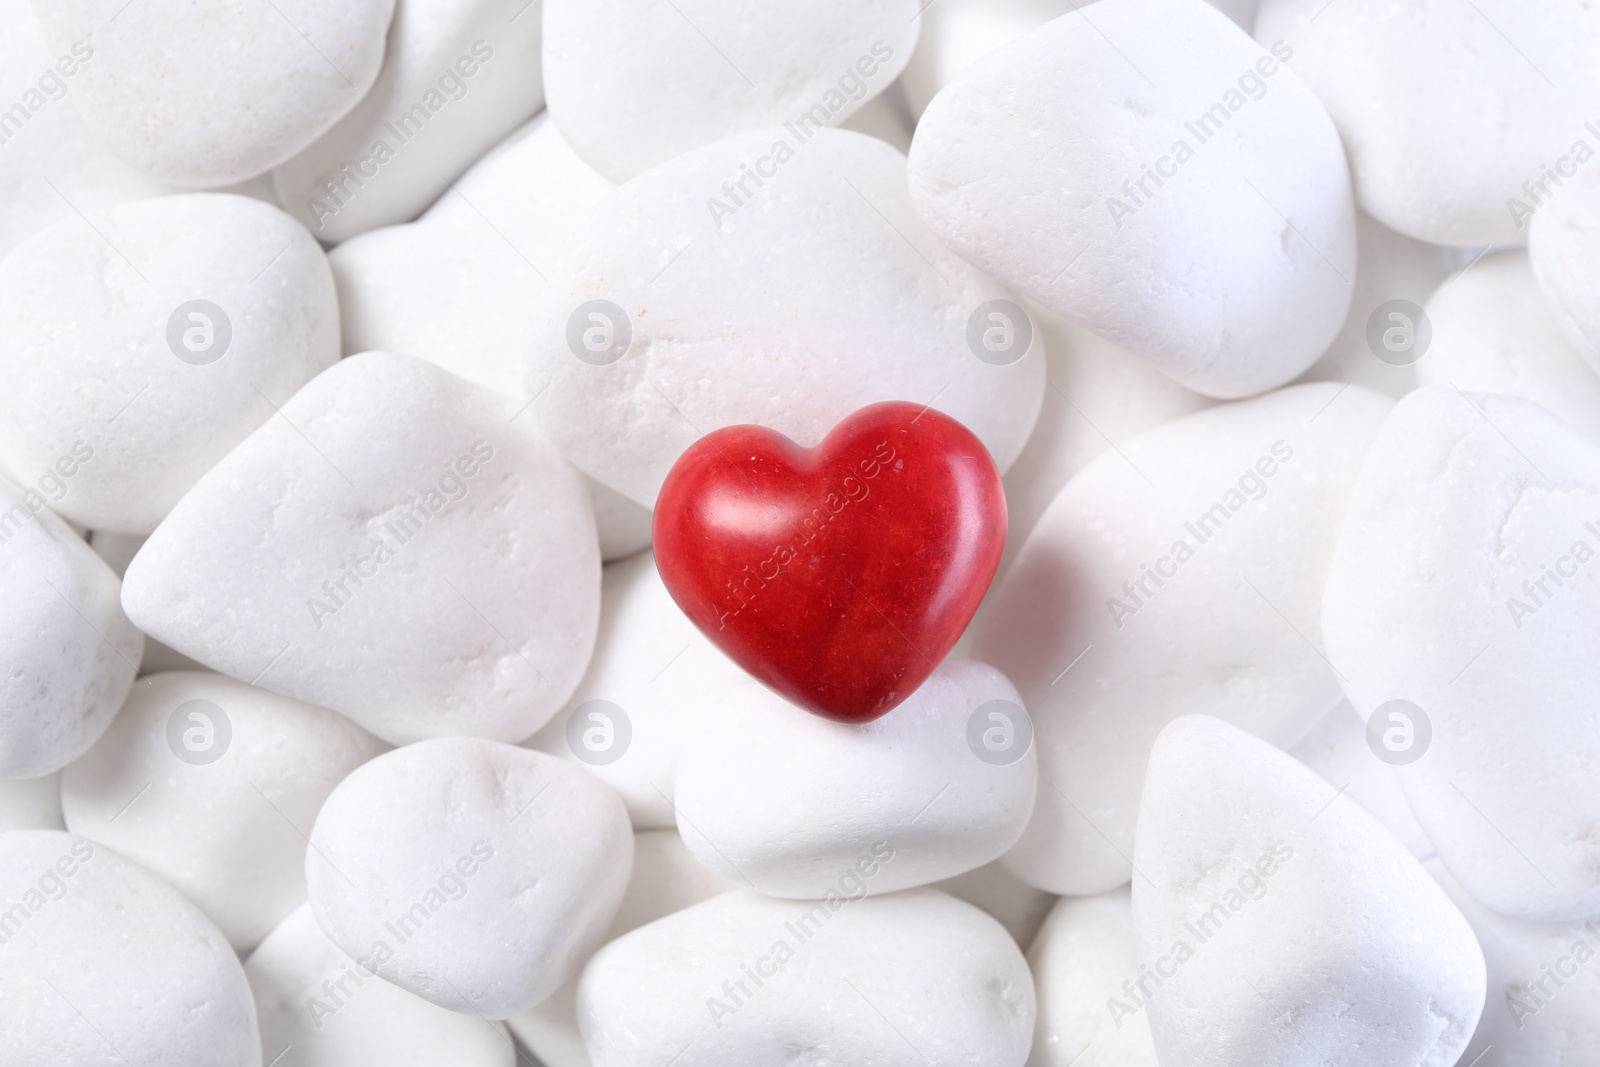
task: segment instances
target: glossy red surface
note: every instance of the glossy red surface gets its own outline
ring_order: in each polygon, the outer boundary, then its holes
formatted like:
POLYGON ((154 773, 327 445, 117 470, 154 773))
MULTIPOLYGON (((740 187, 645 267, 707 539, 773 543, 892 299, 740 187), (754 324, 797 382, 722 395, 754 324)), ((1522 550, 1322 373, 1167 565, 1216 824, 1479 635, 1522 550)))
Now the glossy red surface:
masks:
POLYGON ((754 426, 729 427, 709 434, 685 452, 671 470, 655 505, 653 538, 658 569, 671 595, 694 623, 738 665, 792 702, 831 719, 858 724, 882 716, 916 690, 953 646, 974 614, 997 569, 1007 533, 1006 507, 1000 474, 982 443, 959 422, 919 405, 891 401, 862 409, 840 423, 816 449, 806 450, 771 430, 754 426))

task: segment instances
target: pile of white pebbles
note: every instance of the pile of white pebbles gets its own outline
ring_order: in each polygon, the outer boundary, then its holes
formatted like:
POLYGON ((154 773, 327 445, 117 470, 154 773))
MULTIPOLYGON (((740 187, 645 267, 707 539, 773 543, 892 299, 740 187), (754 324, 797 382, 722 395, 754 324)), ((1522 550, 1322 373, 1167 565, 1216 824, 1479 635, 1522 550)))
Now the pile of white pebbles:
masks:
POLYGON ((1600 1043, 1600 5, 1565 0, 919 0, 0 0, 0 1067, 1595 1067, 1600 1043), (711 429, 755 422, 812 446, 851 411, 888 399, 933 406, 972 429, 1004 472, 1011 531, 1001 572, 955 653, 902 706, 868 725, 839 725, 793 707, 734 666, 675 606, 649 552, 651 508, 674 459, 711 429))

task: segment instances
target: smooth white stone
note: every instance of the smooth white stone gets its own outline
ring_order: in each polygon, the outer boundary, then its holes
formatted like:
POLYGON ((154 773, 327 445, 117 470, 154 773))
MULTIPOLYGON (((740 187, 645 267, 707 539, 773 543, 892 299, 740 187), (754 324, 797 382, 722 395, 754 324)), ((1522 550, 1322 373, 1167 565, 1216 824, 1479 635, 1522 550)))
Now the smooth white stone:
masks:
POLYGON ((303 830, 311 825, 327 796, 344 777, 387 747, 344 717, 213 673, 180 672, 148 676, 137 682, 116 719, 94 747, 63 772, 61 798, 68 830, 111 847, 169 882, 205 912, 238 951, 249 951, 305 898, 303 830))
POLYGON ((545 0, 543 61, 550 113, 579 154, 613 181, 624 181, 666 161, 733 134, 791 123, 813 130, 842 122, 893 82, 909 59, 918 35, 917 0, 825 0, 798 5, 692 5, 686 9, 668 0, 545 0))
POLYGON ((279 1067, 462 1067, 515 1067, 519 1056, 503 1025, 441 1008, 377 977, 351 960, 319 928, 308 904, 302 904, 275 927, 243 965, 253 993, 260 1025, 263 1059, 279 1067))
POLYGON ((389 34, 382 70, 362 101, 314 142, 272 172, 279 201, 321 240, 332 245, 374 228, 413 220, 480 156, 541 108, 544 100, 540 63, 540 10, 527 11, 527 0, 400 0, 389 34))
POLYGON ((280 412, 207 473, 142 548, 128 568, 123 602, 138 625, 164 642, 224 674, 343 713, 391 744, 456 733, 519 741, 543 725, 578 684, 592 648, 599 607, 599 554, 591 509, 582 482, 505 398, 412 358, 374 351, 342 360, 282 405, 280 412))
MULTIPOLYGON (((92 531, 87 540, 93 550, 121 580, 128 565, 148 538, 143 535, 120 534, 104 531, 92 531)), ((143 656, 139 663, 139 670, 144 675, 175 671, 204 671, 204 666, 164 644, 146 635, 143 656)))
POLYGON ((143 650, 143 637, 122 611, 117 577, 80 538, 45 506, 48 501, 35 490, 21 491, 0 479, 0 641, 0 778, 34 778, 59 770, 86 751, 108 727, 132 685, 143 650))
POLYGON ((1390 2, 1366 0, 1329 5, 1323 0, 1261 0, 1254 35, 1264 43, 1283 41, 1295 52, 1290 66, 1322 99, 1346 144, 1360 207, 1387 226, 1420 240, 1461 247, 1525 242, 1527 217, 1555 186, 1546 179, 1543 195, 1538 186, 1548 166, 1574 167, 1600 148, 1600 136, 1585 125, 1600 116, 1600 69, 1592 60, 1600 41, 1600 10, 1577 4, 1540 5, 1504 0, 1390 2), (1588 153, 1574 162, 1572 152, 1580 140, 1588 153))
POLYGON ((773 899, 745 891, 730 892, 634 931, 601 949, 583 972, 578 995, 579 1022, 595 1067, 658 1067, 678 1056, 678 1067, 744 1067, 781 1062, 799 1050, 822 1050, 836 1062, 897 1067, 1021 1067, 1027 1055, 1034 1021, 1034 987, 1022 954, 1000 925, 977 909, 936 891, 921 889, 880 897, 810 903, 773 899))
POLYGON ((8 384, 0 403, 0 444, 10 468, 28 485, 47 477, 66 478, 68 490, 52 507, 90 528, 148 534, 205 472, 272 415, 302 386, 339 357, 339 308, 331 271, 318 244, 284 212, 251 198, 221 194, 187 194, 117 205, 92 222, 72 217, 18 245, 0 264, 0 375, 8 384))
POLYGON ((1600 794, 1592 787, 1600 758, 1600 663, 1582 637, 1600 628, 1600 603, 1591 584, 1600 580, 1600 449, 1533 404, 1513 397, 1472 396, 1436 385, 1412 392, 1395 407, 1372 446, 1351 499, 1327 583, 1322 620, 1328 653, 1351 703, 1366 720, 1390 700, 1411 701, 1431 723, 1431 742, 1418 760, 1396 769, 1413 811, 1454 877, 1481 902, 1499 912, 1536 921, 1565 921, 1600 913, 1600 794))
POLYGON ((1318 630, 1324 582, 1350 488, 1391 401, 1359 387, 1325 383, 1291 388, 1179 419, 1121 443, 1079 472, 1040 519, 977 624, 975 656, 1000 668, 1016 685, 1033 719, 1040 760, 1039 796, 1028 830, 1003 861, 1025 881, 1053 892, 1088 895, 1127 881, 1138 798, 1150 746, 1165 723, 1186 710, 1216 715, 1281 745, 1293 743, 1339 701, 1339 683, 1321 652, 1318 630))
POLYGON ((67 833, 39 830, 0 832, 0 900, 6 904, 0 965, 0 1063, 70 1065, 89 1067, 262 1067, 255 1007, 241 965, 223 936, 201 912, 166 883, 106 847, 67 833))
POLYGON ((1198 1067, 1309 1067, 1327 1064, 1372 1067, 1451 1067, 1465 1048, 1484 1006, 1485 962, 1469 924, 1411 854, 1358 805, 1339 802, 1335 788, 1288 755, 1235 727, 1208 716, 1184 715, 1166 727, 1152 752, 1139 818, 1132 889, 1133 925, 1139 963, 1153 973, 1154 996, 1128 1000, 1145 1011, 1160 1062, 1198 1067))
POLYGON ((1600 444, 1600 374, 1574 349, 1545 299, 1529 265, 1529 254, 1517 248, 1486 255, 1460 278, 1438 292, 1426 306, 1432 330, 1432 345, 1417 366, 1419 384, 1446 386, 1466 392, 1513 395, 1540 405, 1580 434, 1600 444))
POLYGON ((1236 25, 1201 0, 1101 0, 1088 12, 1064 16, 985 56, 939 93, 922 116, 910 155, 908 176, 915 207, 936 237, 957 254, 1022 294, 1132 351, 1193 390, 1222 399, 1248 396, 1284 384, 1308 368, 1336 336, 1349 308, 1356 263, 1354 208, 1347 167, 1337 132, 1316 97, 1236 25))
POLYGON ((579 769, 539 752, 475 738, 440 738, 410 745, 366 763, 334 789, 312 828, 306 860, 308 895, 319 925, 335 944, 366 969, 425 999, 452 1010, 501 1019, 532 1008, 577 974, 614 916, 626 889, 633 857, 633 835, 617 795, 579 769))
POLYGON ((211 188, 239 182, 277 166, 309 144, 355 106, 377 79, 396 0, 357 0, 331 5, 299 0, 278 0, 262 5, 203 0, 183 5, 153 4, 130 10, 118 0, 34 0, 33 7, 45 39, 54 52, 67 52, 75 41, 90 38, 96 55, 80 71, 71 99, 86 121, 117 154, 141 170, 183 187, 211 188))
MULTIPOLYGON (((792 705, 751 678, 695 720, 683 743, 674 797, 680 832, 689 848, 709 869, 769 895, 817 899, 832 891, 852 891, 854 858, 886 845, 894 855, 869 882, 873 893, 888 893, 952 877, 996 859, 1017 840, 1029 820, 1037 788, 1037 758, 1031 746, 1017 759, 1003 766, 980 757, 969 741, 969 721, 991 702, 1005 702, 1013 743, 1023 743, 1021 701, 1011 683, 995 668, 968 660, 946 660, 906 701, 885 716, 860 726, 833 722, 792 705)), ((984 713, 981 729, 991 728, 984 713)))
POLYGON ((1093 896, 1059 898, 1028 952, 1039 1006, 1029 1067, 1158 1067, 1146 1012, 1124 1012, 1121 1006, 1142 979, 1149 988, 1149 980, 1140 974, 1134 946, 1130 889, 1124 887, 1093 896))
POLYGON ((740 134, 684 155, 620 187, 595 208, 573 253, 573 270, 532 307, 529 385, 539 396, 532 409, 542 430, 576 466, 644 506, 651 506, 670 465, 701 434, 733 423, 766 425, 806 446, 815 445, 844 417, 869 404, 890 399, 933 404, 975 432, 1003 472, 1021 451, 1043 398, 1045 366, 1038 338, 1016 362, 1000 366, 981 360, 967 342, 968 322, 986 301, 1007 298, 1004 290, 938 246, 918 220, 906 192, 904 158, 876 138, 825 128, 797 146, 786 129, 740 134), (595 298, 613 302, 628 318, 632 344, 607 366, 586 362, 569 345, 568 330, 604 329, 578 312, 595 298), (721 185, 763 158, 777 174, 729 201, 721 185), (770 154, 779 141, 789 153, 770 154))

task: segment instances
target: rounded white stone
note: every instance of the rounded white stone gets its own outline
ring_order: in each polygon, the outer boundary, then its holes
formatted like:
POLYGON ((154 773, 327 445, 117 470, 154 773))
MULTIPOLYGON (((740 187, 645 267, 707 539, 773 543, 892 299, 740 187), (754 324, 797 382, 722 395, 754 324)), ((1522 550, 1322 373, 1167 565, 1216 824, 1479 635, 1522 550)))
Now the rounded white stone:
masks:
POLYGON ((331 6, 303 0, 277 0, 264 6, 209 0, 178 6, 154 4, 133 10, 99 0, 33 0, 44 37, 55 52, 67 52, 75 41, 91 40, 96 55, 83 66, 71 97, 91 128, 133 166, 181 186, 210 188, 237 182, 273 168, 313 141, 361 100, 378 75, 395 0, 356 0, 331 6))
POLYGON ((768 4, 754 10, 738 5, 702 5, 684 8, 668 0, 545 0, 543 59, 550 113, 579 154, 611 180, 622 182, 662 162, 733 134, 791 123, 811 131, 842 122, 893 82, 909 59, 918 35, 917 0, 826 0, 798 5, 768 4))
POLYGON ((1133 923, 1140 971, 1153 973, 1154 996, 1123 995, 1146 1014, 1160 1062, 1206 1067, 1280 1067, 1287 1064, 1358 1063, 1380 1067, 1451 1067, 1465 1048, 1484 1006, 1485 964, 1471 927, 1411 854, 1358 805, 1342 800, 1334 787, 1278 749, 1218 719, 1186 714, 1166 727, 1153 749, 1140 809, 1132 889, 1133 923))
POLYGON ((123 601, 136 622, 158 639, 223 673, 344 714, 392 744, 455 733, 518 741, 544 725, 578 683, 592 648, 599 606, 599 551, 584 484, 505 398, 416 359, 374 351, 342 360, 282 405, 280 412, 208 472, 150 538, 128 568, 123 601))
POLYGON ((1560 184, 1545 176, 1556 166, 1570 171, 1600 149, 1600 135, 1586 125, 1600 113, 1600 69, 1592 60, 1600 41, 1600 11, 1582 4, 1545 5, 1496 0, 1460 4, 1447 0, 1359 0, 1329 5, 1322 0, 1261 0, 1254 33, 1262 43, 1283 41, 1294 53, 1291 65, 1326 105, 1347 147, 1354 184, 1362 209, 1392 228, 1417 239, 1445 245, 1512 244, 1527 240, 1527 218, 1560 184))
POLYGON ((339 359, 339 310, 332 275, 317 242, 282 211, 250 198, 223 194, 189 194, 115 206, 93 224, 77 217, 57 224, 18 246, 0 263, 0 374, 8 385, 0 400, 0 445, 12 470, 29 485, 49 476, 66 479, 70 490, 54 505, 64 516, 97 529, 128 533, 149 533, 194 483, 310 379, 339 359))
POLYGON ((1127 1003, 1142 980, 1151 989, 1150 978, 1140 974, 1134 944, 1130 890, 1124 887, 1093 896, 1059 898, 1027 954, 1037 990, 1038 1013, 1029 1067, 1158 1067, 1147 1014, 1127 1003))
MULTIPOLYGON (((56 771, 84 753, 107 728, 131 687, 142 655, 144 638, 122 611, 117 577, 80 537, 46 507, 47 499, 35 490, 22 491, 0 479, 0 653, 0 778, 34 778, 56 771)), ((52 485, 66 491, 58 478, 52 485)))
POLYGON ((540 109, 544 101, 540 63, 540 11, 526 11, 526 0, 405 0, 397 5, 380 74, 360 102, 316 141, 272 172, 279 201, 323 242, 337 243, 374 228, 412 220, 449 187, 450 183, 489 148, 540 109))
POLYGON ((614 794, 583 771, 544 754, 477 738, 440 738, 403 747, 363 765, 335 789, 317 816, 305 862, 309 898, 318 923, 336 945, 367 970, 442 1007, 498 1019, 531 1009, 574 975, 601 938, 623 898, 632 862, 633 838, 623 806, 614 794))
POLYGON ((1416 390, 1396 405, 1373 444, 1351 498, 1327 582, 1322 625, 1327 651, 1353 707, 1368 721, 1382 709, 1381 728, 1411 732, 1394 740, 1406 750, 1427 742, 1415 760, 1396 769, 1413 811, 1454 877, 1481 902, 1499 912, 1536 921, 1566 921, 1600 913, 1600 796, 1592 786, 1600 760, 1600 712, 1592 696, 1600 685, 1600 663, 1580 636, 1600 627, 1600 449, 1537 406, 1514 397, 1472 396, 1440 385, 1416 390), (1404 723, 1387 703, 1407 700, 1422 712, 1402 708, 1404 723))
POLYGON ((1600 372, 1600 265, 1595 248, 1600 241, 1600 176, 1587 167, 1553 201, 1542 206, 1528 226, 1528 251, 1532 268, 1556 318, 1568 338, 1591 367, 1600 372))
POLYGON ((64 832, 20 830, 0 834, 0 936, 0 991, 0 1062, 20 1064, 70 1064, 98 1067, 131 1064, 152 1067, 262 1067, 261 1045, 250 990, 238 960, 219 931, 172 887, 108 848, 64 832))
POLYGON ((745 696, 749 676, 710 643, 681 611, 662 582, 650 553, 604 568, 599 633, 587 674, 559 714, 526 745, 580 764, 622 796, 636 828, 659 828, 676 826, 673 797, 683 739, 693 720, 708 708, 729 705, 745 696))
POLYGON ((1027 882, 1056 893, 1089 894, 1112 888, 1128 878, 1138 797, 1151 744, 1165 723, 1187 709, 1216 715, 1279 744, 1291 744, 1339 701, 1339 683, 1317 647, 1323 586, 1350 486, 1391 402, 1367 390, 1325 383, 1295 387, 1185 417, 1123 442, 1079 472, 1040 519, 978 621, 974 656, 999 668, 1016 684, 1037 730, 1041 787, 1029 828, 1003 862, 1027 882))
POLYGON ((780 1062, 797 1049, 826 1050, 835 1062, 903 1067, 1021 1067, 1027 1056, 1034 1019, 1034 987, 1021 952, 998 923, 975 908, 932 890, 813 903, 779 900, 742 890, 725 894, 634 931, 602 948, 583 971, 578 998, 579 1022, 595 1067, 643 1067, 667 1063, 676 1055, 700 1067, 739 1067, 780 1062))
POLYGON ((775 129, 730 137, 672 161, 620 187, 595 208, 572 256, 573 271, 534 302, 528 377, 538 398, 531 408, 542 430, 576 466, 643 505, 651 506, 670 465, 701 434, 731 424, 763 424, 810 447, 854 410, 885 399, 932 404, 976 433, 1003 471, 1020 454, 1043 398, 1044 362, 1038 338, 1008 365, 982 360, 968 341, 969 324, 987 302, 1006 298, 1005 291, 941 248, 917 219, 906 193, 904 158, 875 138, 829 128, 809 134, 803 143, 789 130, 775 129), (741 176, 746 165, 772 172, 759 186, 741 176), (592 353, 609 333, 612 349, 592 353), (722 187, 744 179, 743 194, 722 187), (606 300, 620 311, 585 306, 606 300))
POLYGON ((1600 1046, 1600 1019, 1593 1010, 1600 997, 1600 919, 1558 925, 1535 923, 1503 916, 1484 908, 1453 880, 1441 862, 1434 860, 1425 865, 1470 923, 1486 959, 1488 991, 1482 1018, 1459 1063, 1469 1066, 1474 1058, 1506 1067, 1577 1067, 1600 1046))
POLYGON ((931 102, 918 126, 910 157, 909 180, 915 207, 937 238, 963 258, 1021 293, 1141 356, 1188 387, 1210 396, 1237 399, 1289 382, 1311 365, 1338 333, 1349 306, 1356 263, 1354 209, 1346 163, 1337 132, 1316 98, 1282 66, 1285 53, 1269 53, 1203 0, 1101 0, 1091 11, 1058 18, 974 63, 931 102))
POLYGON ((832 891, 851 891, 842 879, 861 882, 850 866, 854 858, 884 847, 894 854, 867 883, 878 894, 926 884, 970 870, 999 857, 1020 837, 1033 807, 1039 774, 1018 692, 1000 672, 982 663, 947 659, 906 701, 885 716, 863 725, 841 724, 803 711, 751 679, 696 719, 684 740, 674 796, 680 832, 689 848, 708 868, 773 896, 817 899, 832 891), (996 755, 972 739, 996 728, 996 755), (1017 754, 997 747, 1006 743, 1024 750, 1017 754))
MULTIPOLYGON (((645 830, 634 834, 634 863, 624 898, 601 942, 608 943, 634 929, 739 887, 699 864, 674 830, 645 830)), ((576 1018, 576 977, 533 1009, 507 1020, 509 1028, 546 1067, 591 1067, 576 1018)))
POLYGON ((141 678, 111 726, 91 750, 67 768, 62 779, 62 805, 69 830, 112 847, 168 881, 204 911, 238 950, 248 951, 305 898, 303 829, 311 825, 328 794, 345 776, 386 747, 342 716, 211 673, 177 672, 141 678))
POLYGON ((1546 301, 1530 267, 1528 253, 1516 248, 1484 256, 1469 271, 1436 293, 1425 309, 1432 328, 1432 344, 1417 366, 1419 384, 1446 386, 1466 392, 1517 396, 1542 406, 1580 434, 1600 443, 1600 374, 1575 350, 1546 301))
POLYGON ((1390 229, 1363 212, 1357 212, 1358 258, 1353 299, 1343 326, 1331 345, 1299 380, 1352 382, 1397 399, 1418 386, 1418 361, 1438 343, 1431 323, 1424 329, 1414 309, 1424 309, 1441 285, 1455 286, 1458 272, 1472 264, 1474 256, 1469 250, 1425 244, 1390 229), (1426 346, 1420 354, 1417 347, 1425 342, 1419 331, 1427 331, 1426 346), (1403 300, 1413 308, 1388 305, 1403 300), (1375 330, 1376 345, 1369 338, 1369 330, 1375 330))
MULTIPOLYGON (((145 535, 120 534, 104 531, 92 531, 88 538, 90 546, 121 580, 128 565, 147 539, 145 535)), ((147 675, 170 671, 193 671, 206 669, 201 664, 146 635, 143 656, 139 663, 140 673, 147 675)))
POLYGON ((318 926, 308 903, 301 905, 282 920, 250 955, 243 968, 253 993, 260 1027, 263 1058, 277 1067, 428 1067, 446 1062, 454 1067, 514 1067, 519 1056, 503 1025, 441 1008, 386 981, 358 965, 329 940, 318 926))

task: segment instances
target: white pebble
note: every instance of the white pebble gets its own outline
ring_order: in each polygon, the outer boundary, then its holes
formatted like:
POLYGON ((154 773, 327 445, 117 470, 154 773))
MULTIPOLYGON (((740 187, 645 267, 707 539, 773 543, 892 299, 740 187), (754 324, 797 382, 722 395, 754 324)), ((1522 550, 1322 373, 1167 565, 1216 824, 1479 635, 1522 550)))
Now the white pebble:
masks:
POLYGON ((112 149, 136 167, 183 187, 214 188, 259 175, 293 156, 357 104, 377 77, 396 0, 351 0, 334 6, 301 2, 241 5, 221 0, 204 0, 180 6, 153 4, 131 11, 94 0, 34 0, 33 8, 52 51, 66 53, 76 41, 91 39, 95 54, 76 80, 72 99, 90 126, 112 149))
POLYGON ((1310 366, 1337 334, 1348 310, 1356 263, 1354 209, 1346 162, 1333 124, 1315 97, 1282 66, 1286 53, 1266 51, 1203 0, 1102 0, 1088 13, 1063 16, 983 58, 939 93, 922 117, 910 155, 909 180, 916 208, 935 235, 957 254, 1028 297, 1131 350, 1194 391, 1221 398, 1244 397, 1286 383, 1310 366))
POLYGON ((115 206, 95 223, 72 217, 17 246, 0 264, 0 374, 9 384, 0 401, 0 445, 12 470, 28 484, 50 476, 65 480, 67 490, 53 506, 68 518, 100 530, 148 534, 195 482, 309 380, 339 357, 339 312, 332 274, 318 244, 284 212, 248 197, 193 193, 115 206))
POLYGON ((1464 275, 1438 291, 1426 306, 1433 337, 1429 350, 1416 366, 1419 384, 1447 386, 1467 392, 1517 396, 1541 406, 1579 433, 1600 444, 1600 376, 1569 342, 1535 280, 1526 251, 1510 249, 1484 256, 1464 275))
POLYGON ((1578 636, 1600 629, 1600 561, 1600 450, 1543 410, 1519 398, 1469 395, 1435 385, 1412 392, 1395 407, 1372 446, 1352 496, 1329 575, 1322 620, 1328 651, 1352 705, 1383 734, 1396 731, 1388 744, 1412 809, 1454 877, 1476 898, 1497 912, 1538 921, 1568 921, 1600 912, 1600 794, 1592 787, 1600 759, 1599 660, 1578 636))
MULTIPOLYGON (((985 305, 1006 292, 938 246, 917 219, 906 192, 904 159, 884 143, 863 135, 825 128, 801 140, 785 129, 737 135, 690 153, 623 185, 595 208, 573 253, 574 271, 534 302, 528 380, 541 394, 532 409, 542 430, 575 465, 644 506, 651 506, 670 465, 702 433, 741 422, 768 426, 809 447, 845 416, 871 403, 890 399, 930 403, 973 430, 1003 471, 1021 451, 1042 400, 1045 367, 1037 337, 1027 349, 981 358, 967 338, 974 320, 982 337, 985 305), (758 185, 746 176, 746 165, 771 171, 758 185)), ((1023 326, 1016 323, 1009 343, 1020 350, 1023 326)))
POLYGON ((1596 106, 1600 104, 1600 69, 1592 60, 1600 41, 1600 11, 1582 4, 1529 4, 1513 0, 1474 0, 1466 5, 1440 0, 1412 3, 1366 0, 1328 4, 1323 0, 1261 0, 1254 33, 1263 44, 1282 40, 1295 52, 1290 66, 1322 99, 1347 145, 1355 188, 1362 209, 1393 229, 1425 242, 1466 246, 1519 243, 1527 239, 1527 219, 1561 184, 1546 176, 1559 166, 1570 174, 1600 148, 1596 106))
POLYGON ((133 683, 143 651, 143 637, 123 613, 117 577, 87 544, 50 511, 38 490, 21 491, 0 479, 0 603, 5 606, 0 615, 0 778, 34 778, 56 771, 84 753, 107 728, 133 683))
POLYGON ((798 1049, 825 1050, 836 1062, 904 1067, 1021 1067, 1028 1053, 1034 1018, 1034 988, 1022 954, 1001 926, 976 908, 925 888, 892 895, 810 902, 779 900, 744 891, 725 894, 634 931, 604 947, 583 971, 578 998, 579 1022, 595 1067, 660 1067, 678 1056, 698 1067, 746 1067, 780 1062, 798 1049))
POLYGON ((1145 1012, 1161 1062, 1197 1067, 1273 1067, 1288 1063, 1357 1063, 1386 1067, 1452 1067, 1465 1047, 1484 1005, 1485 965, 1471 927, 1417 861, 1364 810, 1339 798, 1336 789, 1280 750, 1213 717, 1185 714, 1166 727, 1153 749, 1140 811, 1132 892, 1134 930, 1142 982, 1122 995, 1116 1012, 1145 1012))
POLYGON ((326 797, 345 776, 386 747, 344 717, 212 673, 178 672, 145 677, 136 684, 116 720, 91 750, 64 771, 61 802, 69 830, 111 847, 171 883, 207 914, 237 950, 248 951, 305 898, 303 828, 309 828, 326 797))
POLYGON ((430 1067, 447 1062, 452 1067, 514 1067, 518 1059, 512 1040, 502 1025, 441 1008, 390 983, 358 965, 329 940, 317 924, 309 905, 303 904, 283 919, 250 955, 244 967, 259 1018, 263 1059, 277 1067, 430 1067))
POLYGON ((307 889, 318 923, 335 943, 365 969, 444 1008, 499 1019, 530 1009, 575 975, 609 924, 623 896, 632 862, 633 838, 621 801, 582 770, 540 753, 477 738, 441 738, 407 746, 365 764, 336 787, 316 819, 306 856, 307 889))
POLYGON ((261 1067, 263 1061, 251 993, 238 960, 217 928, 173 888, 108 848, 67 833, 23 829, 0 834, 0 931, 0 1063, 21 1064, 139 1065, 143 1067, 261 1067))
POLYGON ((1036 985, 1038 1012, 1030 1067, 1158 1067, 1146 1012, 1123 1013, 1121 1006, 1141 979, 1134 944, 1130 890, 1126 887, 1093 896, 1062 898, 1055 904, 1027 955, 1036 985))
POLYGON ((966 872, 999 857, 1022 833, 1033 807, 1038 775, 1030 727, 1014 686, 995 668, 968 660, 946 660, 894 713, 858 726, 806 714, 752 679, 697 719, 684 740, 674 798, 684 841, 706 867, 770 895, 810 899, 862 885, 881 895, 966 872), (870 874, 851 870, 857 856, 893 854, 870 874))
POLYGON ((1029 883, 1054 892, 1088 895, 1127 880, 1138 797, 1151 744, 1163 726, 1186 709, 1216 715, 1281 745, 1294 742, 1339 701, 1339 683, 1316 646, 1323 585, 1348 494, 1390 401, 1365 389, 1323 383, 1296 387, 1188 416, 1123 442, 1078 473, 1041 518, 978 621, 975 656, 1000 668, 1017 686, 1037 730, 1041 785, 1031 824, 1004 862, 1029 883))
POLYGON ((624 181, 667 160, 736 133, 791 124, 811 131, 840 123, 891 84, 909 59, 918 35, 917 0, 835 0, 747 9, 740 5, 700 5, 685 9, 667 0, 546 0, 544 15, 544 66, 550 113, 580 155, 613 181, 624 181))
POLYGON ((279 201, 322 241, 333 245, 372 228, 410 221, 447 189, 453 179, 542 106, 539 10, 527 13, 525 0, 399 0, 381 73, 358 105, 318 139, 272 172, 279 201))
POLYGON ((518 741, 546 723, 578 683, 592 647, 599 606, 599 554, 590 506, 582 482, 503 397, 417 360, 376 351, 345 359, 304 387, 269 421, 207 473, 142 548, 128 568, 123 600, 132 618, 155 637, 223 673, 345 714, 392 744, 454 733, 518 741))

